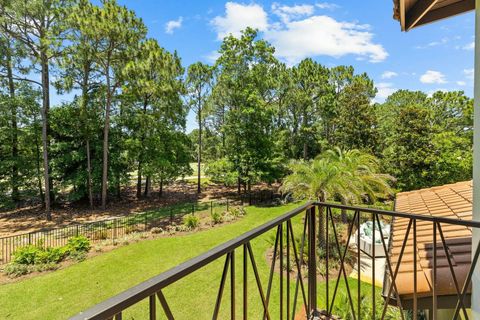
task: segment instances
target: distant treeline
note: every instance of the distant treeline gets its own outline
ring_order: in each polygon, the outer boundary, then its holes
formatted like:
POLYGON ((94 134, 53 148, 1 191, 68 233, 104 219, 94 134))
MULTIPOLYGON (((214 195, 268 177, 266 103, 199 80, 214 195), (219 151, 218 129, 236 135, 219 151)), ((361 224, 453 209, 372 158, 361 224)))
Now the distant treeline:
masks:
POLYGON ((120 194, 121 187, 129 184, 133 172, 137 181, 137 197, 148 196, 154 186, 161 191, 164 185, 181 176, 192 174, 189 162, 205 163, 206 173, 212 180, 247 190, 255 183, 280 181, 288 172, 287 165, 291 159, 311 159, 324 150, 336 147, 366 151, 380 158, 384 171, 396 177, 398 189, 408 190, 471 178, 472 156, 472 100, 460 92, 437 92, 430 96, 421 92, 397 91, 382 104, 374 103, 377 88, 366 73, 357 74, 349 65, 328 68, 310 58, 290 68, 276 59, 273 47, 248 27, 240 37, 227 36, 221 44, 218 58, 212 66, 199 62, 184 69, 176 52, 167 52, 154 39, 146 38, 147 28, 135 13, 111 0, 102 1, 98 6, 84 0, 27 1, 15 0, 0 2, 0 207, 16 205, 32 199, 41 199, 49 218, 51 206, 60 193, 72 201, 86 199, 92 207, 98 202, 104 208, 110 195, 120 194), (184 131, 189 110, 196 114, 198 128, 188 135, 184 131), (68 101, 50 108, 51 88, 68 101))

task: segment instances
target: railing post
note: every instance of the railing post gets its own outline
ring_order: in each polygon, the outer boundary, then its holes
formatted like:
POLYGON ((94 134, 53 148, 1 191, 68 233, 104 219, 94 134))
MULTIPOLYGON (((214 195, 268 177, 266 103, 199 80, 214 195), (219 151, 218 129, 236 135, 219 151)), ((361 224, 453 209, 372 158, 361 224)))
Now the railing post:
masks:
POLYGON ((316 299, 317 293, 316 270, 316 252, 315 215, 315 208, 314 206, 309 209, 308 220, 308 250, 308 288, 309 320, 316 314, 317 310, 316 299))

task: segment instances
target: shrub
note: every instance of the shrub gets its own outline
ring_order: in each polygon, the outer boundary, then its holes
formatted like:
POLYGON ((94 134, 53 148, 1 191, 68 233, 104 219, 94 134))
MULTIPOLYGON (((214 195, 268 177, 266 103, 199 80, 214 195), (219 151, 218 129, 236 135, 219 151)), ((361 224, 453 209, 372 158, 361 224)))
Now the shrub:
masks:
POLYGON ((199 226, 200 222, 199 218, 192 214, 188 214, 183 217, 183 222, 184 226, 188 228, 190 230, 197 228, 199 226))
POLYGON ((33 271, 42 272, 51 270, 55 270, 58 269, 59 265, 56 263, 51 262, 49 263, 40 264, 32 266, 33 270, 33 271))
POLYGON ((7 264, 4 270, 4 272, 8 275, 12 277, 18 277, 27 274, 31 272, 31 266, 24 264, 22 264, 13 262, 8 264, 7 264))
POLYGON ((22 247, 18 249, 14 252, 14 257, 13 262, 14 264, 29 265, 33 265, 35 262, 36 257, 42 250, 41 248, 33 245, 27 245, 29 246, 22 247))
POLYGON ((35 265, 52 263, 56 264, 63 260, 66 254, 66 252, 65 248, 47 248, 44 250, 39 250, 36 255, 34 263, 35 265))
POLYGON ((211 217, 213 224, 218 224, 223 222, 223 215, 221 213, 213 211, 211 214, 211 217))
POLYGON ((244 208, 242 207, 233 207, 229 209, 228 213, 234 217, 237 218, 246 215, 246 212, 244 208))
POLYGON ((78 237, 73 237, 69 239, 67 245, 66 244, 66 249, 69 253, 70 254, 73 252, 83 252, 85 253, 89 251, 91 246, 90 247, 90 242, 88 238, 84 236, 76 236, 78 237))
POLYGON ((79 262, 85 260, 87 253, 86 251, 71 251, 69 254, 69 258, 77 262, 79 262))
POLYGON ((13 278, 28 274, 35 271, 40 272, 51 270, 54 270, 58 268, 58 264, 53 262, 48 263, 44 263, 33 265, 22 264, 13 262, 6 265, 4 270, 3 270, 8 276, 13 278))

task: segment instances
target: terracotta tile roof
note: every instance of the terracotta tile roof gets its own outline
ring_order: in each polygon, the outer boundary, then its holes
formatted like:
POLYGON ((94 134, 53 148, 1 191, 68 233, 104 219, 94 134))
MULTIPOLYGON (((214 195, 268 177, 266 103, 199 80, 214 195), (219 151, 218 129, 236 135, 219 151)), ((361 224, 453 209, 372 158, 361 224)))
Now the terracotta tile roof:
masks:
MULTIPOLYGON (((472 181, 467 181, 425 189, 399 193, 396 197, 396 211, 466 220, 472 220, 472 181)), ((417 247, 413 249, 413 225, 410 232, 404 254, 401 261, 396 283, 402 300, 410 298, 413 293, 414 251, 417 255, 417 293, 419 297, 432 295, 433 263, 433 226, 431 222, 417 221, 417 247)), ((449 251, 451 260, 460 288, 462 287, 471 264, 471 242, 472 232, 470 228, 461 226, 442 224, 441 226, 449 251)), ((437 229, 437 289, 438 295, 455 295, 456 291, 440 236, 437 229)), ((396 266, 410 219, 402 218, 396 218, 393 224, 392 244, 390 254, 393 270, 396 266)))

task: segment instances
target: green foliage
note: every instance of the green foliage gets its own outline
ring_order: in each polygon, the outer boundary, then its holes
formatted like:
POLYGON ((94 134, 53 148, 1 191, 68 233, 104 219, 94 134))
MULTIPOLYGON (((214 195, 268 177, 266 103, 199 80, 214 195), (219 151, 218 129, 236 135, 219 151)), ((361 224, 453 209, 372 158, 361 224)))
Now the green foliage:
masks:
MULTIPOLYGON (((472 170, 473 122, 473 101, 461 91, 426 93, 398 90, 382 104, 373 102, 377 91, 371 78, 349 66, 328 67, 308 58, 291 67, 280 62, 274 55, 275 48, 250 27, 242 31, 239 37, 227 36, 220 45, 219 56, 212 66, 196 61, 185 70, 177 53, 164 50, 155 39, 147 38, 147 29, 136 13, 114 0, 93 3, 87 0, 24 1, 10 0, 0 5, 0 125, 0 208, 12 208, 26 201, 47 201, 43 188, 50 186, 58 201, 79 201, 101 197, 104 202, 106 191, 121 196, 122 187, 131 185, 131 172, 136 172, 138 196, 142 196, 142 180, 150 182, 145 194, 156 184, 162 189, 164 185, 192 173, 190 163, 194 160, 205 164, 205 173, 215 182, 250 190, 252 185, 261 182, 270 184, 281 181, 298 163, 288 168, 289 161, 314 159, 329 149, 354 150, 375 155, 379 160, 375 161, 376 171, 388 173, 397 179, 396 189, 408 190, 470 179, 472 170), (42 92, 32 88, 31 65, 44 73, 43 82, 49 82, 46 65, 58 80, 53 83, 59 94, 79 92, 71 101, 50 108, 48 101, 40 98, 49 86, 42 82, 42 92), (195 113, 199 128, 187 135, 185 131, 187 115, 191 110, 195 113), (48 157, 49 178, 45 178, 43 157, 48 157), (41 118, 41 101, 49 117, 41 118), (17 80, 25 76, 29 81, 17 80)), ((372 182, 373 174, 356 175, 348 187, 348 174, 340 179, 337 171, 351 168, 328 164, 336 159, 315 161, 318 170, 326 172, 324 180, 344 181, 322 196, 348 203, 374 200, 385 196, 384 185, 372 182)), ((306 195, 307 184, 296 183, 297 196, 322 197, 318 192, 306 195)))
POLYGON ((472 140, 473 120, 472 113, 473 107, 472 100, 468 98, 461 92, 451 92, 447 93, 436 92, 431 98, 420 92, 400 90, 389 97, 385 103, 379 109, 380 125, 380 133, 384 144, 382 154, 384 168, 398 179, 398 187, 403 190, 416 189, 471 179, 472 169, 472 140))
POLYGON ((198 228, 200 224, 200 219, 196 216, 192 214, 188 214, 184 216, 182 220, 183 220, 183 224, 187 229, 192 230, 198 228))
POLYGON ((65 247, 55 248, 44 248, 39 246, 29 245, 24 247, 17 249, 14 255, 13 263, 18 264, 29 265, 42 264, 53 263, 57 263, 63 260, 68 253, 65 247))
POLYGON ((18 249, 15 251, 14 256, 13 262, 18 264, 31 265, 35 263, 37 255, 44 250, 40 249, 42 248, 33 245, 29 245, 18 249))
POLYGON ((91 247, 89 239, 84 236, 76 236, 78 237, 73 237, 69 239, 67 244, 66 247, 69 253, 70 252, 87 252, 89 251, 91 247))
POLYGON ((233 186, 238 180, 238 175, 234 167, 233 163, 224 158, 218 160, 209 162, 206 166, 205 170, 205 174, 210 177, 211 181, 218 183, 222 183, 226 186, 233 186))
POLYGON ((222 213, 216 211, 212 211, 214 212, 211 212, 211 217, 213 225, 214 224, 219 224, 223 222, 223 217, 222 213))
POLYGON ((35 257, 35 262, 34 264, 58 263, 63 260, 67 252, 64 248, 47 248, 44 250, 39 251, 37 255, 35 257))
POLYGON ((85 259, 86 255, 90 249, 90 241, 85 236, 71 237, 65 246, 54 248, 49 247, 45 248, 41 242, 36 245, 29 245, 18 249, 14 254, 14 258, 12 262, 6 266, 4 272, 8 275, 16 277, 30 273, 35 271, 40 272, 58 268, 58 263, 62 261, 67 257, 77 262, 85 259))
POLYGON ((313 160, 308 162, 292 162, 290 169, 292 173, 286 177, 281 188, 282 193, 292 194, 299 199, 318 199, 321 201, 330 201, 338 199, 344 203, 349 204, 360 203, 366 200, 373 202, 380 197, 382 198, 389 197, 393 192, 389 184, 393 177, 379 172, 380 167, 378 159, 372 155, 356 150, 343 151, 338 148, 324 152, 313 160))

